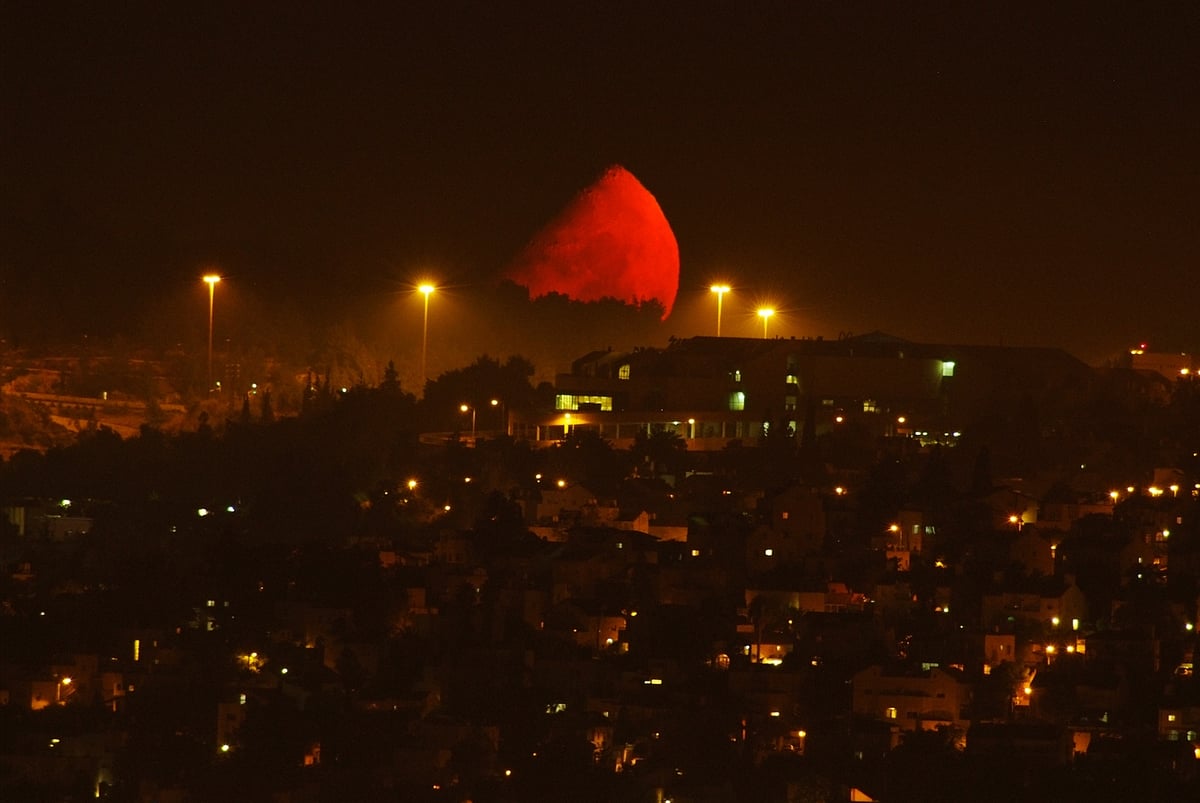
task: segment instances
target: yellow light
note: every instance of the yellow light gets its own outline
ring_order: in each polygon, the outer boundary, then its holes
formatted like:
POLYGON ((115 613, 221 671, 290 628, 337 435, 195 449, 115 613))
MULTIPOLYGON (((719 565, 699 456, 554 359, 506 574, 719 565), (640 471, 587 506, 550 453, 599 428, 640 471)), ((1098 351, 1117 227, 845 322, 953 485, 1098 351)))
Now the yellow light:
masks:
POLYGON ((228 744, 222 744, 220 748, 221 752, 226 753, 230 751, 230 745, 228 744))
POLYGON ((1135 487, 1133 486, 1127 486, 1126 491, 1131 494, 1135 492, 1135 487))
POLYGON ((895 533, 899 532, 900 528, 897 523, 891 523, 888 528, 889 532, 895 533))
POLYGON ((1110 491, 1109 495, 1115 503, 1119 497, 1119 491, 1115 490, 1110 491))
POLYGON ((214 285, 222 280, 221 279, 220 275, 210 274, 207 275, 203 276, 203 281, 210 285, 214 285))
POLYGON ((68 677, 65 677, 61 679, 60 683, 65 686, 72 684, 72 678, 68 677))
POLYGON ((567 483, 565 479, 560 479, 557 481, 557 485, 560 489, 561 488, 565 487, 567 483))
POLYGON ((418 286, 418 291, 425 295, 427 297, 437 289, 433 284, 427 283, 423 283, 418 286))
POLYGON ((1031 686, 1026 685, 1023 689, 1024 695, 1028 696, 1032 694, 1032 690, 1031 686))
POLYGON ((407 482, 407 486, 410 491, 415 489, 417 487, 418 483, 416 479, 411 479, 407 482))
POLYGON ((906 423, 906 417, 902 415, 897 418, 897 423, 902 424, 906 423))
POLYGON ((722 295, 730 291, 730 286, 723 284, 715 284, 710 287, 710 291, 719 295, 722 295))
POLYGON ((763 338, 767 339, 767 325, 770 318, 775 314, 775 310, 772 308, 761 308, 757 310, 757 315, 763 319, 763 338))
POLYGON ((1055 645, 1046 645, 1045 650, 1046 654, 1054 654, 1055 650, 1055 645))
POLYGON ((470 409, 469 405, 468 405, 464 403, 460 405, 460 411, 465 413, 466 412, 470 409))

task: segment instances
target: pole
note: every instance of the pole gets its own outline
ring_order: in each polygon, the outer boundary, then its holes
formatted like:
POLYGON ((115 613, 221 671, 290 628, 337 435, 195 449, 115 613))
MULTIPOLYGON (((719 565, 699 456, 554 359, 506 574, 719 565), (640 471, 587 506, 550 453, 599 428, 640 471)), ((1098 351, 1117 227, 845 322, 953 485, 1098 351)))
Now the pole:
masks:
POLYGON ((213 382, 213 372, 212 368, 213 358, 213 335, 215 292, 215 282, 208 282, 210 297, 208 327, 207 368, 207 375, 208 389, 211 393, 213 382))
POLYGON ((207 371, 208 389, 210 393, 213 386, 213 372, 212 368, 213 356, 213 336, 215 287, 216 283, 221 282, 221 276, 214 274, 208 274, 203 277, 203 281, 208 284, 210 296, 208 326, 207 371))

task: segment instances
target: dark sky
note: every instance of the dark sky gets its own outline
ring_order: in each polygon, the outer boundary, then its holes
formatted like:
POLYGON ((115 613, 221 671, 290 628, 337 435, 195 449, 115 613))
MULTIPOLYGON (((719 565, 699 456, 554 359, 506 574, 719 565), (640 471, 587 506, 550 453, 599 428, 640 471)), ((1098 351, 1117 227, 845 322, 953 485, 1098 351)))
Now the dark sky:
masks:
POLYGON ((364 3, 26 3, 0 3, 3 171, 0 311, 72 316, 81 327, 118 329, 164 295, 199 292, 197 276, 211 263, 235 282, 301 306, 383 303, 423 273, 464 286, 486 286, 541 226, 610 164, 623 164, 657 197, 678 238, 682 263, 679 301, 664 333, 709 335, 715 308, 706 286, 720 276, 735 285, 725 307, 726 334, 756 331, 744 310, 768 296, 782 309, 771 333, 802 336, 881 330, 918 340, 1060 346, 1095 362, 1139 340, 1171 350, 1200 351, 1200 4, 1037 3, 364 3))

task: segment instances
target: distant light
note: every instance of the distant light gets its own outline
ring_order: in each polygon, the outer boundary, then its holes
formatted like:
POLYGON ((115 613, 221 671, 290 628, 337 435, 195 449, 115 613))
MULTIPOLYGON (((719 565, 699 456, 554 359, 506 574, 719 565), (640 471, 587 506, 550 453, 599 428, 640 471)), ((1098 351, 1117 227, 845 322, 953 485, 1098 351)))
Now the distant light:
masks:
POLYGON ((900 424, 904 424, 907 420, 905 416, 902 415, 897 418, 897 422, 900 424))
POLYGON ((60 502, 60 506, 64 508, 68 508, 72 505, 72 501, 69 499, 62 499, 60 502))
POLYGON ((416 479, 411 479, 407 481, 407 486, 410 491, 415 489, 417 487, 418 483, 416 479))
POLYGON ((1052 625, 1056 627, 1059 626, 1060 622, 1060 618, 1058 616, 1054 616, 1051 620, 1052 625))
POLYGON ((565 487, 567 483, 565 479, 560 479, 557 481, 557 485, 560 489, 561 488, 565 487))
POLYGON ((837 486, 834 490, 835 494, 839 496, 846 494, 846 489, 841 486, 837 486))
POLYGON ((226 753, 230 751, 230 745, 226 743, 221 745, 220 750, 222 753, 226 753))
POLYGON ((283 667, 280 671, 281 674, 288 674, 289 670, 287 667, 283 667))
POLYGON ((763 552, 764 556, 771 557, 773 556, 773 549, 769 548, 763 550, 763 552))
POLYGON ((202 507, 197 509, 197 515, 200 517, 206 517, 209 513, 208 509, 202 507))
POLYGON ((437 289, 433 284, 429 283, 423 283, 418 286, 417 290, 427 297, 437 289))
POLYGON ((449 512, 451 509, 451 505, 447 504, 443 507, 444 511, 449 512))
POLYGON ((838 423, 842 423, 844 420, 844 416, 838 414, 835 418, 835 422, 838 423))
POLYGON ((1026 685, 1023 689, 1025 695, 1027 696, 1031 695, 1033 690, 1032 690, 1031 686, 1026 685))
POLYGON ((774 710, 770 712, 770 716, 773 718, 777 718, 781 716, 781 712, 777 710, 774 710))
POLYGON ((505 769, 504 773, 505 777, 511 777, 512 773, 512 769, 505 769))
POLYGON ((232 505, 228 505, 226 508, 226 512, 230 513, 234 513, 236 508, 232 505))

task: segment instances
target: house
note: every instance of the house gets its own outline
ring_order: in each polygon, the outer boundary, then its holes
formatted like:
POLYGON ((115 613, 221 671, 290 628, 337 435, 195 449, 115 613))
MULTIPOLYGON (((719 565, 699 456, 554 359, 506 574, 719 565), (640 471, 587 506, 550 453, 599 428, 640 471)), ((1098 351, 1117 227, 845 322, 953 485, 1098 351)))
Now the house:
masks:
POLYGON ((900 730, 933 730, 940 726, 950 726, 965 730, 969 724, 969 709, 972 691, 961 672, 939 668, 924 670, 919 667, 873 665, 856 673, 852 680, 852 711, 855 716, 880 722, 896 724, 900 730))

